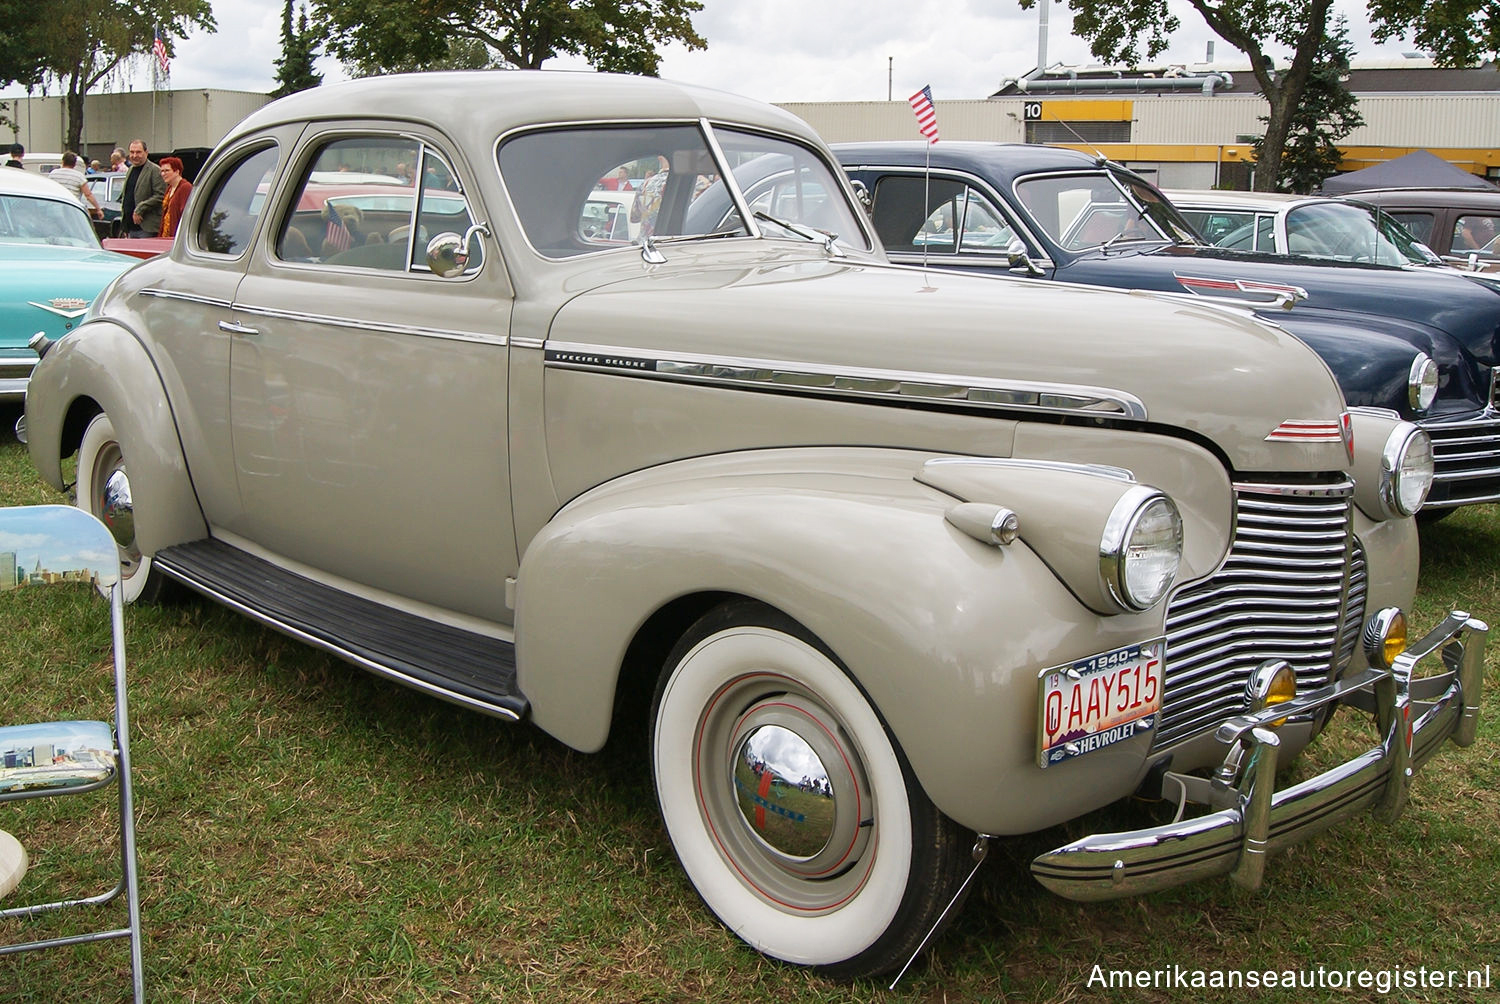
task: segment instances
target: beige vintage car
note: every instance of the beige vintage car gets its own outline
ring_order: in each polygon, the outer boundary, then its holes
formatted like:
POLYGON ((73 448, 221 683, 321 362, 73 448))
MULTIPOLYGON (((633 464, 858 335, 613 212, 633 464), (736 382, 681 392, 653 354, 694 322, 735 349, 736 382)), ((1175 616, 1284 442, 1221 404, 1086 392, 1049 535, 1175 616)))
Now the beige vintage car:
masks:
POLYGON ((846 975, 886 972, 911 959, 945 918, 991 838, 1049 827, 1143 790, 1186 805, 1181 821, 1082 841, 1038 858, 1032 870, 1049 887, 1080 900, 1125 895, 1221 873, 1257 885, 1268 854, 1371 806, 1399 812, 1411 771, 1446 740, 1473 741, 1486 627, 1461 613, 1408 647, 1401 612, 1415 594, 1418 510, 1433 472, 1427 435, 1387 412, 1348 412, 1330 372, 1302 343, 1240 309, 1154 295, 921 271, 889 264, 827 148, 794 116, 732 95, 631 76, 507 72, 378 78, 308 91, 260 109, 226 138, 200 176, 181 240, 118 279, 80 329, 47 351, 32 380, 26 416, 31 454, 46 480, 63 491, 62 458, 78 453, 77 501, 113 527, 136 598, 172 579, 393 680, 499 718, 530 722, 577 750, 599 750, 620 714, 649 714, 649 758, 669 839, 709 909, 765 955, 846 975), (1312 738, 1339 702, 1365 708, 1380 727, 1369 753, 1294 788, 1273 792, 1273 773, 1312 738), (589 225, 590 196, 611 177, 642 178, 633 243, 589 225), (393 195, 344 207, 303 195, 341 170, 393 195))

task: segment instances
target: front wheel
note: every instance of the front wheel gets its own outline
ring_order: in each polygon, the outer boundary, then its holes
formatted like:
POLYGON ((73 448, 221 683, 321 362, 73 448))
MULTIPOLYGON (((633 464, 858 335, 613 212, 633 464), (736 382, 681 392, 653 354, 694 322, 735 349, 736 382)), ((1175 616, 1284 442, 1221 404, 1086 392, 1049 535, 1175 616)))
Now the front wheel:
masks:
POLYGON ((163 586, 162 576, 152 570, 151 556, 141 552, 135 538, 134 505, 123 452, 108 415, 100 414, 91 420, 83 435, 78 454, 76 496, 76 505, 99 519, 107 528, 117 543, 121 568, 122 597, 125 603, 159 599, 163 586))
POLYGON ((654 701, 650 744, 658 801, 674 850, 701 897, 722 922, 759 952, 789 962, 820 967, 839 977, 870 976, 898 968, 917 950, 961 885, 970 837, 929 802, 868 699, 847 673, 798 624, 759 603, 735 602, 711 611, 683 638, 667 661, 654 701))

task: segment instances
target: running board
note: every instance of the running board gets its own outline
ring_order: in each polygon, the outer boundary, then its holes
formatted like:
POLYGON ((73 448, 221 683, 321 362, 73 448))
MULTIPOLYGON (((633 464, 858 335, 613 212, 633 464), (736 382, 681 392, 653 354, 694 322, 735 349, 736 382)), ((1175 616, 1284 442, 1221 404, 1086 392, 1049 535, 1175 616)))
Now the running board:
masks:
POLYGON ((514 643, 426 619, 331 587, 286 570, 221 541, 206 539, 168 547, 154 555, 152 568, 210 598, 282 632, 323 649, 379 675, 459 705, 510 720, 519 720, 527 714, 528 702, 517 690, 514 643))

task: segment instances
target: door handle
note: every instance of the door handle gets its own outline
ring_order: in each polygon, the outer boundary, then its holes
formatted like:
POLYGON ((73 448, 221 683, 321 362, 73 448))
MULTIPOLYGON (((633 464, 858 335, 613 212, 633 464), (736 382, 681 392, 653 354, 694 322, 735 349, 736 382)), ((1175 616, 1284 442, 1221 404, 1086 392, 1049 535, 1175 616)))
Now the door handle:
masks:
POLYGON ((217 326, 222 330, 231 334, 246 335, 259 335, 258 329, 253 328, 231 321, 220 321, 217 326))

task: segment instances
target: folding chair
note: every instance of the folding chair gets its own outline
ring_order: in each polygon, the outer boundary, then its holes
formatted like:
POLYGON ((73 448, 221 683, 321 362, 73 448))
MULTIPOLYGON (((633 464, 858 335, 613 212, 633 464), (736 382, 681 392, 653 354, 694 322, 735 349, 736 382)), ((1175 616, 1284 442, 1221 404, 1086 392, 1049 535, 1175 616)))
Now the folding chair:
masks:
MULTIPOLYGON (((112 787, 119 793, 120 878, 112 889, 94 896, 0 909, 0 918, 28 917, 56 910, 103 905, 126 893, 128 926, 0 946, 0 955, 127 937, 130 943, 134 1001, 145 999, 128 731, 122 599, 117 546, 109 531, 94 517, 73 507, 53 505, 0 509, 0 603, 7 594, 59 583, 90 583, 108 599, 112 632, 114 707, 113 721, 61 721, 0 727, 0 802, 77 795, 112 787)), ((28 853, 15 837, 0 831, 0 899, 12 893, 23 880, 28 864, 28 853)))

